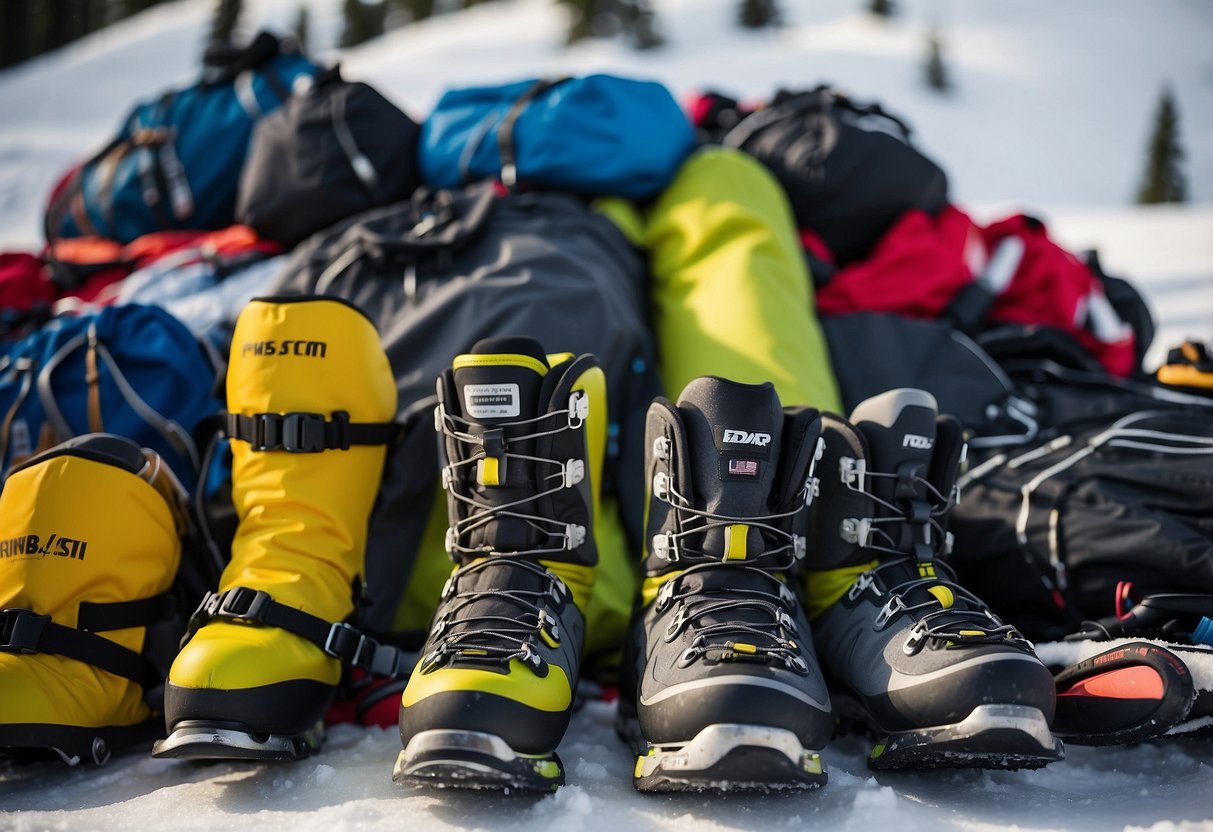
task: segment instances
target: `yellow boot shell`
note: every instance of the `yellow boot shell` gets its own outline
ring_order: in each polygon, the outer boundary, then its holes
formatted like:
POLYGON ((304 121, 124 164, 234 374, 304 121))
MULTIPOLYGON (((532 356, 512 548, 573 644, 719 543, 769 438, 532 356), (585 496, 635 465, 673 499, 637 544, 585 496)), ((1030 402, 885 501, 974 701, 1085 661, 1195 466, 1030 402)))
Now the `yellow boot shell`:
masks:
MULTIPOLYGON (((76 627, 81 601, 100 604, 130 601, 159 595, 168 589, 180 564, 181 546, 176 523, 167 503, 151 484, 127 470, 75 455, 63 454, 15 472, 6 480, 0 502, 0 608, 29 609, 67 627, 76 627), (36 534, 40 543, 31 551, 15 542, 36 534), (63 554, 74 549, 78 557, 63 554), (84 542, 83 550, 72 541, 84 542)), ((153 716, 143 700, 143 689, 134 682, 72 658, 51 654, 0 653, 0 722, 7 725, 40 724, 82 727, 133 726, 153 716)), ((138 653, 144 648, 145 627, 99 632, 101 636, 138 653)))
MULTIPOLYGON (((230 562, 221 577, 219 591, 242 587, 265 591, 277 602, 337 623, 353 612, 353 581, 363 575, 368 518, 381 481, 386 446, 361 446, 310 453, 252 450, 247 442, 231 440, 233 497, 239 520, 230 562)), ((352 422, 391 422, 396 415, 396 389, 393 374, 373 324, 355 308, 336 300, 302 299, 295 301, 253 300, 241 313, 234 332, 227 381, 228 412, 246 414, 299 412, 328 414, 346 410, 352 422)), ((338 661, 307 640, 281 629, 214 621, 201 628, 179 654, 170 672, 170 683, 181 688, 244 689, 303 679, 335 686, 342 670, 338 661)))

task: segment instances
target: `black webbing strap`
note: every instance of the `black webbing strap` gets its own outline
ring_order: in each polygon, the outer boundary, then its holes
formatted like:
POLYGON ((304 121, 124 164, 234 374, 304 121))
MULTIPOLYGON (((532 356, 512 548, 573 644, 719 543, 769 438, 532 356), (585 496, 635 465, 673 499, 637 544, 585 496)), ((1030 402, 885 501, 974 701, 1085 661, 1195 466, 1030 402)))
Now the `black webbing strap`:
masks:
POLYGON ((231 413, 226 414, 226 431, 229 438, 245 441, 256 451, 282 450, 291 453, 314 453, 336 449, 345 450, 354 445, 384 445, 394 442, 399 426, 392 422, 378 423, 351 423, 347 411, 335 411, 328 417, 319 413, 292 412, 283 414, 263 413, 250 416, 231 413))
POLYGON ((514 101, 502 118, 497 130, 497 135, 501 172, 501 182, 508 188, 513 188, 517 182, 517 169, 513 133, 516 122, 530 103, 553 87, 567 80, 568 75, 554 78, 539 79, 514 101))
POLYGON ((207 594, 191 618, 183 644, 201 627, 211 621, 218 620, 276 627, 300 636, 321 648, 326 654, 354 667, 379 676, 401 678, 409 673, 411 666, 404 653, 394 646, 381 644, 346 622, 334 623, 277 602, 266 592, 244 587, 236 587, 223 592, 207 594))
POLYGON ((77 618, 77 629, 93 632, 108 631, 146 626, 152 623, 170 618, 177 608, 177 600, 172 594, 165 593, 146 598, 123 602, 95 603, 84 601, 80 603, 77 618))
MULTIPOLYGON (((37 614, 28 609, 0 609, 0 652, 27 654, 41 653, 62 655, 135 682, 145 689, 152 689, 163 682, 162 675, 149 660, 137 653, 94 633, 65 626, 53 622, 50 616, 37 614)), ((145 625, 148 621, 141 621, 139 626, 145 625)))

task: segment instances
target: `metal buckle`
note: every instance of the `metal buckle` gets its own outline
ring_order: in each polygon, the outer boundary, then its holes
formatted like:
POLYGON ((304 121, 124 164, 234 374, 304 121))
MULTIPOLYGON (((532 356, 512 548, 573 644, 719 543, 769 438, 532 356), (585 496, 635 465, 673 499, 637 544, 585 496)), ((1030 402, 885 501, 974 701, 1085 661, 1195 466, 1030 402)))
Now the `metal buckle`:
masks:
POLYGON ((335 658, 352 663, 354 659, 362 650, 362 642, 366 637, 351 625, 345 622, 338 622, 331 625, 323 647, 325 653, 335 658))
POLYGON ((31 609, 17 608, 0 610, 0 652, 9 653, 32 654, 39 652, 37 648, 45 626, 50 620, 51 616, 35 614, 31 609))

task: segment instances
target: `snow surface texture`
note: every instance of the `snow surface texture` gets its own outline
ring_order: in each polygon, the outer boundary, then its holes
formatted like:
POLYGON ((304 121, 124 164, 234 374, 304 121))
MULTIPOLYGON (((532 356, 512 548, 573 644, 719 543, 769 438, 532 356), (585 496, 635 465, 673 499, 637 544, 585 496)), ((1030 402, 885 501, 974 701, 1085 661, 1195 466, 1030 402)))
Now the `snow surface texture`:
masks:
MULTIPOLYGON (((899 16, 887 23, 866 17, 861 0, 784 0, 789 24, 779 33, 742 33, 733 26, 734 0, 657 0, 668 47, 645 56, 608 41, 561 49, 565 18, 550 0, 505 0, 401 30, 341 55, 346 78, 369 81, 417 118, 424 115, 447 86, 497 82, 555 72, 611 71, 663 80, 679 95, 709 86, 746 97, 766 97, 778 86, 804 87, 827 79, 860 99, 877 98, 913 124, 919 144, 949 171, 955 200, 988 221, 1021 207, 1043 217, 1068 249, 1098 248, 1107 271, 1129 277, 1145 292, 1162 326, 1151 357, 1160 360, 1167 345, 1187 335, 1213 339, 1213 105, 1213 4, 1117 0, 899 1, 899 16), (1169 80, 1177 91, 1192 206, 1130 208, 1160 88, 1169 80), (958 89, 948 98, 934 97, 920 85, 926 32, 934 20, 943 27, 947 62, 958 89)), ((561 749, 570 784, 549 798, 426 792, 396 787, 389 776, 400 742, 395 730, 336 728, 319 757, 289 765, 196 765, 135 755, 114 760, 104 769, 41 765, 0 771, 0 830, 234 830, 290 828, 296 832, 399 829, 586 830, 878 829, 919 830, 1213 830, 1213 740, 1179 740, 1126 748, 1069 748, 1067 760, 1036 772, 938 772, 871 775, 864 764, 868 744, 856 737, 835 742, 824 752, 831 780, 820 792, 791 796, 647 796, 631 790, 632 756, 612 734, 612 707, 595 701, 577 715, 561 749)), ((66 165, 103 143, 135 100, 191 80, 214 0, 168 3, 0 77, 0 248, 37 248, 45 194, 66 165)), ((245 0, 245 27, 269 25, 285 30, 302 3, 311 7, 314 44, 333 44, 340 24, 340 0, 245 0)))

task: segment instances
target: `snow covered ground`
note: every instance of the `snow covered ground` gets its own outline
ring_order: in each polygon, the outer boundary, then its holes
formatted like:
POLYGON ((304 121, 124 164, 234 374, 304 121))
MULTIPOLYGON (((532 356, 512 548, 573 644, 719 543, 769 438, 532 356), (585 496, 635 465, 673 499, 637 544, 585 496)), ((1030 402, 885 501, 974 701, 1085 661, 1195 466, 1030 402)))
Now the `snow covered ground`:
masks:
MULTIPOLYGON (((1099 248, 1107 271, 1130 278, 1145 292, 1162 326, 1151 358, 1158 361, 1168 344, 1188 335, 1213 339, 1213 105, 1213 3, 1133 0, 899 1, 900 16, 884 23, 862 14, 862 0, 784 0, 789 24, 779 33, 742 33, 731 25, 734 0, 656 0, 668 47, 644 56, 608 41, 562 50, 563 16, 550 0, 504 0, 396 32, 341 56, 347 77, 369 81, 419 118, 447 86, 562 72, 614 71, 663 80, 679 95, 707 86, 749 97, 767 96, 779 85, 805 87, 827 79, 861 97, 877 98, 914 124, 921 146, 949 170, 955 200, 989 220, 1021 207, 1043 217, 1067 248, 1099 248), (1192 205, 1131 208, 1159 89, 1171 82, 1178 98, 1192 205), (920 84, 925 32, 934 21, 941 25, 956 92, 946 99, 929 94, 920 84)), ((0 830, 247 829, 249 825, 297 830, 462 829, 522 830, 822 829, 977 830, 1213 830, 1213 738, 1098 750, 1070 747, 1066 761, 1032 773, 937 772, 872 776, 864 765, 865 745, 852 737, 826 750, 831 783, 819 792, 794 796, 654 797, 635 794, 629 783, 633 760, 611 731, 611 707, 597 701, 578 714, 561 750, 570 785, 545 798, 422 792, 393 786, 389 774, 400 742, 395 732, 339 727, 320 756, 291 765, 218 764, 205 767, 132 755, 99 770, 45 765, 0 771, 0 830)), ((153 10, 0 77, 0 248, 37 248, 44 197, 61 170, 105 140, 133 101, 191 78, 213 0, 182 0, 153 10)), ((245 25, 287 27, 304 0, 245 0, 245 25)), ((313 40, 324 52, 339 28, 340 0, 310 0, 313 40)))

